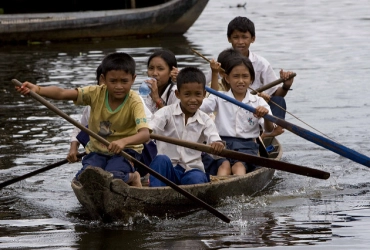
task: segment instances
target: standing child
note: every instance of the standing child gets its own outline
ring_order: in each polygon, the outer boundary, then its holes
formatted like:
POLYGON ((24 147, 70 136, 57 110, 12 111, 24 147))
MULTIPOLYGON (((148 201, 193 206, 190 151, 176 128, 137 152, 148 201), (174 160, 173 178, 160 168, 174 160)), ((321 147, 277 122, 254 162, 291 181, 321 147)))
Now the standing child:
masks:
MULTIPOLYGON (((199 69, 192 67, 186 67, 179 72, 177 79, 177 89, 175 93, 180 102, 165 107, 154 113, 150 122, 150 126, 153 130, 153 132, 164 136, 201 143, 205 142, 211 145, 215 153, 221 152, 224 146, 220 138, 213 120, 205 113, 199 110, 206 93, 205 88, 205 76, 199 69)), ((209 182, 209 177, 205 172, 201 157, 201 152, 199 151, 182 147, 176 147, 165 142, 157 141, 158 154, 151 164, 151 168, 176 184, 183 185, 204 183, 209 182)), ((154 177, 150 176, 150 187, 166 186, 165 184, 154 177)), ((229 162, 225 161, 226 165, 229 162)))
MULTIPOLYGON (((258 155, 258 145, 255 138, 258 138, 260 131, 259 125, 263 126, 264 130, 268 132, 273 131, 273 123, 266 119, 262 118, 265 114, 271 114, 270 107, 263 98, 257 95, 253 95, 248 91, 248 87, 253 83, 255 76, 253 66, 249 59, 243 56, 231 58, 225 69, 225 81, 230 85, 230 90, 224 94, 253 107, 257 110, 254 114, 225 100, 214 95, 211 95, 204 100, 200 109, 207 113, 212 112, 216 112, 215 122, 220 135, 223 141, 226 141, 226 146, 228 149, 250 154, 258 155)), ((242 175, 255 169, 255 165, 231 159, 228 159, 232 168, 221 170, 226 174, 242 175)))
POLYGON ((110 142, 108 147, 91 137, 85 148, 88 154, 83 158, 82 163, 83 167, 76 175, 77 180, 80 173, 88 166, 97 166, 113 174, 114 178, 118 178, 131 185, 141 187, 140 177, 139 173, 135 171, 134 164, 118 154, 123 150, 135 158, 140 158, 140 154, 143 147, 142 143, 148 141, 150 137, 143 104, 140 99, 137 93, 130 89, 136 77, 135 72, 135 62, 131 56, 125 53, 112 53, 105 57, 102 63, 102 73, 100 77, 101 86, 87 86, 82 88, 72 89, 65 89, 54 86, 45 87, 41 87, 28 82, 23 83, 22 87, 16 87, 17 91, 24 95, 28 94, 31 90, 42 96, 57 100, 73 100, 76 105, 89 105, 91 108, 91 113, 88 124, 90 130, 103 137, 110 142))
POLYGON ((176 85, 175 83, 178 72, 177 65, 177 61, 175 55, 170 51, 165 49, 161 49, 156 51, 149 57, 147 65, 147 75, 153 79, 146 80, 151 91, 150 95, 145 98, 145 103, 146 105, 152 113, 165 106, 178 102, 178 100, 175 95, 176 85))

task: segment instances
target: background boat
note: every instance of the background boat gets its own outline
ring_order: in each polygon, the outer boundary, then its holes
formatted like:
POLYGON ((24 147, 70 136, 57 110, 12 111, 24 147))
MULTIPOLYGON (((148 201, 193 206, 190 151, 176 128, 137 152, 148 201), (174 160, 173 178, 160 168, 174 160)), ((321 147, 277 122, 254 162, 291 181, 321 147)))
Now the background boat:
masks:
POLYGON ((197 19, 204 9, 209 0, 192 0, 150 1, 152 5, 139 1, 130 1, 131 5, 129 5, 124 1, 120 4, 109 4, 105 1, 103 6, 108 6, 112 9, 102 10, 95 10, 100 6, 94 6, 89 3, 85 5, 89 9, 83 9, 82 4, 76 5, 69 5, 63 1, 63 6, 52 7, 48 7, 32 2, 32 6, 25 1, 18 0, 0 4, 0 7, 5 14, 0 14, 0 42, 44 41, 53 41, 83 39, 101 38, 131 36, 144 36, 178 34, 182 34, 186 32, 197 19))

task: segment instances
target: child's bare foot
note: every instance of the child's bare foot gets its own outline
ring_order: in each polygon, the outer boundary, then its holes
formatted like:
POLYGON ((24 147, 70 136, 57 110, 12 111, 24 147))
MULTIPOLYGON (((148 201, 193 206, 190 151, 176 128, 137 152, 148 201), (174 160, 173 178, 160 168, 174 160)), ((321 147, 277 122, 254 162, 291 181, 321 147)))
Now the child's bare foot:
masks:
POLYGON ((263 133, 262 132, 261 138, 263 139, 267 137, 274 137, 279 135, 285 132, 283 128, 279 126, 277 126, 277 128, 276 126, 272 132, 267 134, 263 133))
POLYGON ((140 178, 140 174, 136 171, 133 173, 129 173, 129 179, 128 184, 132 186, 138 187, 142 187, 141 179, 140 178))

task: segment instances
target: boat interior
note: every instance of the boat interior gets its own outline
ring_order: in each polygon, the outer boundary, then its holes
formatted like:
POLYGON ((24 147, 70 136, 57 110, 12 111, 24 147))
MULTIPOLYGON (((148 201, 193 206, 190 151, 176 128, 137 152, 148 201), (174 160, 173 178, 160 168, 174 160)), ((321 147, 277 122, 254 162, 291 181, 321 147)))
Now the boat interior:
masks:
POLYGON ((43 0, 12 0, 10 1, 0 1, 0 14, 13 14, 46 13, 56 12, 57 13, 66 12, 87 11, 106 10, 127 9, 131 9, 147 7, 154 6, 165 3, 172 0, 119 0, 121 1, 113 0, 105 0, 104 2, 87 0, 68 0, 52 2, 46 2, 43 0))

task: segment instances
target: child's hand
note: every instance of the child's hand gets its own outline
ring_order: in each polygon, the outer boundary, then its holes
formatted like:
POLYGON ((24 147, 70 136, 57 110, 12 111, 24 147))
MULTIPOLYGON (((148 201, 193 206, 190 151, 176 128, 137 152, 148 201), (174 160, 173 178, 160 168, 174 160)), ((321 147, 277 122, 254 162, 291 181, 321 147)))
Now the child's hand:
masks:
POLYGON ((294 78, 292 78, 288 80, 285 80, 289 78, 292 73, 293 75, 293 72, 289 71, 283 71, 283 69, 281 69, 280 72, 280 78, 284 79, 285 81, 284 80, 284 85, 286 88, 290 88, 292 86, 294 78))
POLYGON ((30 91, 32 91, 36 93, 38 93, 39 88, 40 87, 29 82, 24 82, 21 87, 17 86, 15 88, 20 94, 25 95, 29 94, 30 91))
POLYGON ((258 96, 262 97, 266 102, 269 102, 271 97, 271 96, 263 92, 259 92, 261 93, 258 93, 258 96))
POLYGON ((210 61, 210 65, 212 72, 218 73, 219 72, 221 67, 221 63, 218 62, 213 59, 210 61))
POLYGON ((217 154, 221 152, 225 147, 225 146, 222 142, 216 141, 218 142, 212 142, 210 145, 212 149, 212 153, 215 154, 217 154))
POLYGON ((172 82, 176 83, 177 79, 177 76, 179 72, 178 68, 177 68, 173 66, 173 67, 170 73, 172 82))
POLYGON ((260 118, 267 114, 268 114, 268 109, 266 109, 266 108, 262 106, 258 106, 257 108, 256 106, 256 113, 255 111, 254 115, 256 118, 260 118))
POLYGON ((119 154, 124 148, 126 145, 126 143, 122 140, 115 140, 117 141, 113 141, 109 144, 108 148, 109 152, 116 153, 114 154, 119 154))
POLYGON ((78 161, 78 160, 77 156, 78 152, 77 150, 71 148, 67 156, 67 159, 69 163, 73 163, 78 161))
POLYGON ((149 82, 148 86, 151 90, 151 93, 149 94, 151 97, 153 101, 154 101, 160 98, 159 96, 158 87, 158 82, 154 77, 153 79, 147 80, 146 81, 148 84, 149 82))

